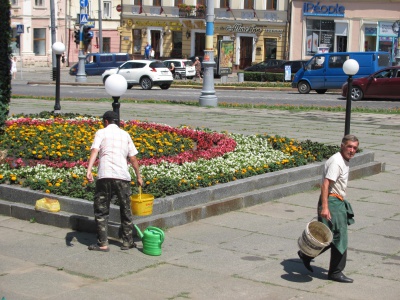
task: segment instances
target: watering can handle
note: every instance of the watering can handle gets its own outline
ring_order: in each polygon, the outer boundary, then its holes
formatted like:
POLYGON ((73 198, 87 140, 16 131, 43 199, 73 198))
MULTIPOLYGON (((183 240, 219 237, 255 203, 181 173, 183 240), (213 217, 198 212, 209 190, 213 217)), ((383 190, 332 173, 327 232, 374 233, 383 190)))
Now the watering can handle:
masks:
POLYGON ((151 227, 151 226, 147 228, 147 229, 158 232, 160 235, 161 242, 165 241, 164 240, 164 233, 160 228, 156 227, 151 227))

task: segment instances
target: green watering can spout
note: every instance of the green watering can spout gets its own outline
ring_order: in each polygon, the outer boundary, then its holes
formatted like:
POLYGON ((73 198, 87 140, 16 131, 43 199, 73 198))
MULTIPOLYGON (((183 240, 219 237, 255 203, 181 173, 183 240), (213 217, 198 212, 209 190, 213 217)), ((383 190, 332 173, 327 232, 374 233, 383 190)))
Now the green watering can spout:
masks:
POLYGON ((140 230, 138 226, 134 224, 135 230, 136 228, 137 233, 141 240, 142 238, 143 240, 143 236, 144 236, 142 232, 140 230))

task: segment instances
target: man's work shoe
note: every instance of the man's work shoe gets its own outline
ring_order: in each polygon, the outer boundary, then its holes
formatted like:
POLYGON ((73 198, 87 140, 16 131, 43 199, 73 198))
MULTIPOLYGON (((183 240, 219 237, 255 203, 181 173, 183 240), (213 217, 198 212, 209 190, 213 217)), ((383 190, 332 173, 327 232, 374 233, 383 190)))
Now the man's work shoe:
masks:
POLYGON ((352 283, 353 281, 353 279, 346 277, 343 273, 339 272, 341 273, 333 274, 328 274, 328 279, 334 281, 344 283, 352 283))
POLYGON ((313 269, 310 264, 312 259, 312 258, 309 257, 305 255, 299 250, 298 253, 299 258, 301 259, 303 263, 307 270, 310 270, 308 271, 313 272, 313 269))

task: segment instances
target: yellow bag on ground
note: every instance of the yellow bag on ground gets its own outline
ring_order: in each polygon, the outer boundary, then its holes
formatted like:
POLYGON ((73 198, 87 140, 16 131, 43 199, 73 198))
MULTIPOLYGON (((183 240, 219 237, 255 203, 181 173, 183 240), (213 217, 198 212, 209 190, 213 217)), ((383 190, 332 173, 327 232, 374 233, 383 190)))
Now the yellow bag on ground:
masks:
POLYGON ((60 211, 60 205, 58 200, 49 198, 43 198, 36 201, 35 210, 39 211, 43 211, 56 212, 60 211))

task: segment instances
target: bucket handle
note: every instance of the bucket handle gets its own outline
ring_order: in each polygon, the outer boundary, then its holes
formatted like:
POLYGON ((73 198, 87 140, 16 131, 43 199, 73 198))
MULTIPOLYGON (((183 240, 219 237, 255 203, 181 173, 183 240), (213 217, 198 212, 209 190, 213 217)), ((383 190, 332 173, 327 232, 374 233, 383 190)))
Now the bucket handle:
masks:
POLYGON ((139 186, 139 200, 141 200, 142 189, 140 185, 139 186))
MULTIPOLYGON (((318 217, 313 217, 315 218, 312 218, 310 222, 309 222, 310 224, 313 220, 317 220, 318 222, 318 217)), ((333 224, 331 220, 325 219, 330 223, 333 227, 333 224)))

